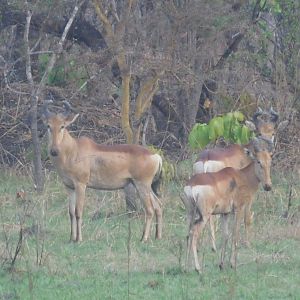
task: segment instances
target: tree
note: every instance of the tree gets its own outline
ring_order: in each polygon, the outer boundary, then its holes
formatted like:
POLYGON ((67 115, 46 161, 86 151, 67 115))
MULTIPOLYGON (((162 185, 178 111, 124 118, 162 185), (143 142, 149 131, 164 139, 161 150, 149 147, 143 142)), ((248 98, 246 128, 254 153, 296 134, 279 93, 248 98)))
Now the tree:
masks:
POLYGON ((63 46, 68 32, 74 20, 79 8, 78 4, 74 8, 70 18, 67 23, 64 30, 62 35, 52 54, 46 69, 39 83, 35 84, 32 74, 31 62, 31 58, 32 52, 37 45, 35 45, 31 50, 29 43, 29 32, 32 15, 27 0, 25 3, 27 10, 26 24, 24 36, 24 43, 26 47, 26 76, 31 88, 30 101, 31 106, 29 115, 31 135, 32 136, 33 148, 34 153, 33 160, 33 166, 34 178, 37 190, 40 194, 43 190, 44 184, 44 178, 42 169, 41 152, 40 142, 39 140, 37 124, 37 111, 38 103, 42 97, 42 92, 49 74, 53 68, 55 64, 57 57, 61 54, 63 50, 63 46))
POLYGON ((131 67, 128 63, 130 54, 126 52, 126 46, 125 39, 129 24, 135 2, 130 0, 121 8, 121 14, 118 13, 115 1, 112 1, 111 9, 106 11, 113 13, 113 21, 110 20, 103 7, 103 1, 97 0, 93 0, 96 12, 100 21, 104 27, 105 33, 103 33, 106 43, 116 59, 121 78, 121 95, 122 101, 121 122, 122 128, 126 136, 127 143, 133 143, 137 144, 140 140, 141 126, 144 118, 151 105, 152 99, 158 88, 158 81, 164 73, 164 70, 155 70, 153 75, 151 74, 151 70, 148 70, 148 77, 142 82, 135 100, 135 104, 133 109, 133 113, 131 113, 131 94, 132 96, 131 88, 134 84, 135 79, 132 75, 131 67))

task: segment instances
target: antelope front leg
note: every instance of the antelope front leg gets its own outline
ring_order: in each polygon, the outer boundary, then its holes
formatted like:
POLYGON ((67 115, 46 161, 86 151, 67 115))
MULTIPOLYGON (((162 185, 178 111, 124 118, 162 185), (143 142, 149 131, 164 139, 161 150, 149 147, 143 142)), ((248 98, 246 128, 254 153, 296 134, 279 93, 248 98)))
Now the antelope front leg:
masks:
POLYGON ((228 226, 229 214, 222 214, 221 217, 222 238, 222 246, 220 260, 219 268, 222 270, 224 266, 224 262, 226 251, 229 235, 228 226))
POLYGON ((76 222, 77 227, 76 236, 76 240, 77 242, 81 242, 82 240, 82 235, 81 231, 82 223, 83 207, 84 205, 85 195, 86 185, 84 184, 77 184, 75 188, 76 198, 76 204, 75 208, 76 222))
POLYGON ((69 195, 69 211, 71 230, 70 237, 70 241, 76 241, 76 237, 77 225, 75 213, 76 201, 76 195, 74 190, 70 190, 68 191, 69 195))
POLYGON ((239 228, 243 214, 243 209, 239 208, 236 213, 235 219, 235 223, 233 228, 232 241, 232 248, 230 261, 231 265, 232 268, 236 269, 237 261, 237 250, 239 238, 239 228))
POLYGON ((253 217, 254 213, 252 211, 251 213, 252 200, 247 206, 246 204, 245 211, 244 219, 245 231, 245 245, 248 247, 250 247, 249 234, 250 227, 253 221, 253 217))
POLYGON ((211 215, 209 219, 209 224, 211 237, 212 249, 215 253, 216 251, 215 232, 216 230, 215 221, 216 223, 215 216, 211 215))

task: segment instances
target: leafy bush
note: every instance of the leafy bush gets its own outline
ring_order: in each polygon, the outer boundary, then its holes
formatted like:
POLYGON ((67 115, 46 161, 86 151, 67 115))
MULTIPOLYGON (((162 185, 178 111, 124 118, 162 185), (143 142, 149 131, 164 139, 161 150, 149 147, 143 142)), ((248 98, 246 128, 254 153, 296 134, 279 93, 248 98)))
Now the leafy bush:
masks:
MULTIPOLYGON (((87 80, 88 76, 85 68, 81 64, 77 64, 74 59, 70 59, 69 61, 65 62, 62 60, 58 61, 57 65, 51 71, 48 76, 48 84, 54 86, 63 86, 70 82, 75 82, 77 87, 81 87, 83 83, 87 80)), ((40 54, 39 57, 39 68, 40 74, 43 74, 45 71, 50 59, 50 54, 40 54)))
POLYGON ((202 149, 211 142, 215 142, 218 138, 223 137, 225 140, 240 144, 245 144, 249 142, 250 138, 254 136, 254 133, 250 131, 248 127, 241 123, 245 119, 244 115, 240 112, 236 111, 237 112, 231 112, 221 116, 214 117, 208 124, 204 123, 204 124, 199 123, 195 124, 191 131, 189 135, 188 141, 189 145, 192 149, 202 149))
POLYGON ((159 154, 162 158, 162 163, 163 161, 162 168, 162 176, 163 184, 167 184, 168 183, 175 178, 176 172, 176 168, 174 164, 166 157, 165 156, 162 149, 157 148, 152 145, 147 147, 153 153, 159 154))

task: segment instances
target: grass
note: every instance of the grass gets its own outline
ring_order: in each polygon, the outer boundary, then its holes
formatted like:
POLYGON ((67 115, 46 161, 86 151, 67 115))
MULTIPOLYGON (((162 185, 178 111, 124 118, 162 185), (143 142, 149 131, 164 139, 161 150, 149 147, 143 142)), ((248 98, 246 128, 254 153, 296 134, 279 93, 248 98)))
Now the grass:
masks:
MULTIPOLYGON (((274 190, 269 193, 259 192, 253 208, 255 216, 252 232, 252 244, 250 248, 240 247, 237 272, 227 267, 221 272, 218 268, 218 254, 211 252, 207 233, 203 239, 199 254, 204 260, 204 273, 200 275, 193 271, 192 265, 186 273, 183 268, 186 230, 184 210, 178 195, 179 187, 172 183, 166 187, 163 198, 164 206, 164 239, 159 241, 154 240, 154 231, 149 242, 145 244, 140 242, 144 217, 128 218, 125 212, 125 205, 122 192, 104 192, 88 191, 84 215, 83 236, 84 241, 80 244, 69 243, 69 221, 66 197, 62 184, 55 174, 50 174, 47 178, 45 193, 41 196, 36 195, 28 177, 18 176, 12 172, 1 172, 0 181, 0 299, 163 299, 300 299, 300 208, 299 185, 293 187, 293 200, 289 218, 282 218, 287 206, 288 187, 286 182, 275 180, 274 190), (14 267, 10 268, 19 237, 20 227, 23 227, 23 239, 14 267), (16 197, 16 193, 22 189, 27 192, 24 199, 16 197)), ((220 246, 220 233, 217 232, 217 246, 220 246)))

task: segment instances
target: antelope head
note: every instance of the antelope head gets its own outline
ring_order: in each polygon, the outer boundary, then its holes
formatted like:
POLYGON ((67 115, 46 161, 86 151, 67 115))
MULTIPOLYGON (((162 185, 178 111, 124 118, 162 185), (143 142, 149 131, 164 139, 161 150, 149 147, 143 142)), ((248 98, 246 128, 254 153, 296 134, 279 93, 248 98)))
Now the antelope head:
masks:
POLYGON ((67 132, 66 127, 75 121, 79 114, 73 115, 72 113, 72 109, 69 103, 67 101, 63 101, 64 111, 65 112, 56 114, 50 111, 49 110, 48 105, 53 101, 45 101, 43 107, 42 118, 44 123, 47 127, 49 140, 48 144, 49 152, 52 157, 55 157, 59 155, 61 149, 61 145, 67 132))
POLYGON ((272 157, 274 146, 272 141, 266 138, 260 137, 253 139, 252 148, 245 148, 245 152, 254 162, 255 173, 257 177, 262 184, 265 191, 269 191, 272 189, 271 172, 271 167, 272 157))
POLYGON ((258 136, 262 136, 267 138, 273 140, 275 131, 275 127, 279 117, 278 113, 276 113, 271 107, 270 111, 263 111, 259 106, 257 110, 254 114, 252 118, 252 122, 250 121, 246 121, 246 125, 251 129, 249 130, 256 131, 258 135, 258 136))

